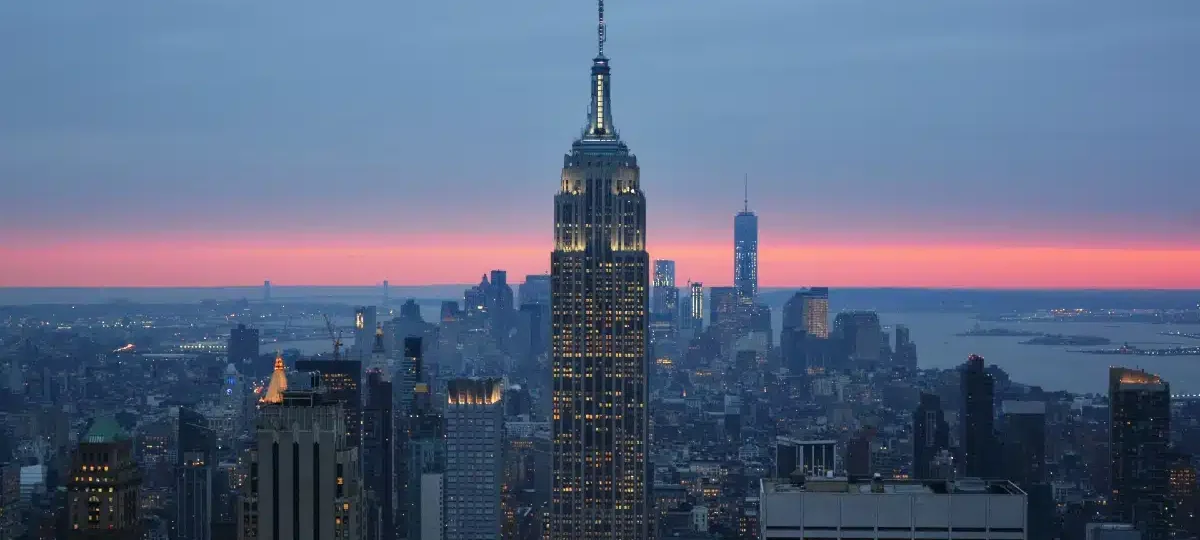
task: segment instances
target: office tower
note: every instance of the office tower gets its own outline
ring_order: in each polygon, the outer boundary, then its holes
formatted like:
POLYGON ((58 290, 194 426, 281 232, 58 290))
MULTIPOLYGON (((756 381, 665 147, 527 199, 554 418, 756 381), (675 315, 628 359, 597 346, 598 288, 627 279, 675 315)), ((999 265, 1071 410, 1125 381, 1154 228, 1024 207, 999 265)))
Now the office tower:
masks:
POLYGON ((744 210, 735 215, 734 224, 734 282, 738 299, 743 303, 752 304, 756 296, 758 287, 758 222, 756 214, 750 211, 748 207, 748 181, 744 201, 744 210))
POLYGON ((67 483, 69 539, 133 540, 142 538, 139 519, 141 475, 135 460, 132 441, 113 417, 106 416, 94 419, 71 458, 71 471, 67 483))
POLYGON ((688 305, 689 309, 687 319, 688 327, 698 331, 702 329, 703 324, 704 302, 704 291, 703 284, 699 282, 689 282, 690 296, 688 305))
POLYGON ((949 449, 949 429, 938 395, 922 392, 920 396, 920 404, 913 414, 913 462, 911 470, 911 477, 918 480, 935 478, 932 468, 933 460, 943 451, 949 449))
POLYGON ((410 536, 408 540, 442 540, 446 538, 445 493, 445 473, 426 473, 421 476, 418 513, 419 519, 418 536, 410 536))
POLYGON ((1124 523, 1107 523, 1096 522, 1086 524, 1085 540, 1142 540, 1145 536, 1132 525, 1124 523))
POLYGON ((22 523, 21 478, 21 471, 22 467, 20 461, 9 461, 11 457, 10 449, 4 444, 8 441, 0 440, 0 538, 13 539, 24 537, 25 528, 22 523))
POLYGON ((716 326, 729 323, 734 317, 737 311, 739 304, 738 290, 734 287, 711 287, 709 295, 709 326, 716 326))
POLYGON ((1046 482, 1045 466, 1046 452, 1046 403, 1041 401, 1026 401, 1004 400, 1001 405, 1002 445, 1004 464, 1004 477, 1014 482, 1028 492, 1031 486, 1046 482))
POLYGON ((349 357, 361 361, 368 355, 374 342, 373 337, 378 324, 377 317, 377 310, 376 306, 361 306, 354 309, 354 342, 349 357))
POLYGON ((283 396, 283 392, 287 390, 288 382, 285 367, 281 353, 277 353, 272 374, 269 380, 267 388, 259 402, 266 403, 278 403, 282 402, 283 396))
POLYGON ((501 487, 503 464, 504 417, 503 388, 501 379, 460 379, 448 380, 448 402, 445 415, 446 428, 445 511, 447 540, 494 540, 499 536, 501 524, 501 487))
POLYGON ((423 339, 418 337, 410 337, 403 340, 403 357, 393 380, 394 439, 395 449, 393 467, 397 514, 396 519, 396 529, 400 531, 411 531, 410 522, 413 515, 410 505, 416 502, 412 500, 413 494, 413 461, 410 456, 415 437, 412 424, 421 412, 413 407, 418 401, 419 389, 425 389, 424 399, 428 401, 428 387, 425 382, 423 351, 423 339))
POLYGON ((393 395, 392 385, 384 372, 378 369, 372 369, 367 372, 366 397, 363 418, 363 443, 362 447, 363 485, 369 501, 364 529, 366 540, 395 540, 397 536, 395 530, 395 492, 396 486, 393 470, 395 455, 392 399, 393 395))
POLYGON ((239 324, 231 330, 227 348, 228 362, 235 364, 251 364, 258 359, 260 352, 260 337, 259 330, 255 328, 248 328, 243 324, 239 324))
POLYGON ((490 331, 497 341, 502 341, 507 337, 515 322, 515 311, 513 290, 507 283, 507 272, 502 270, 492 270, 490 288, 488 292, 488 308, 491 325, 490 331))
POLYGON ((309 360, 296 360, 295 369, 300 372, 320 373, 323 398, 327 401, 338 401, 342 403, 342 410, 346 417, 343 425, 347 430, 345 442, 349 447, 357 447, 361 444, 362 422, 362 363, 357 360, 309 360))
POLYGON ((794 474, 800 474, 806 476, 824 476, 830 473, 837 473, 841 472, 837 457, 837 441, 831 440, 804 440, 781 436, 776 439, 775 451, 776 459, 775 478, 788 479, 794 474))
POLYGON ((263 298, 264 302, 271 302, 271 283, 269 280, 265 280, 263 284, 263 298))
POLYGON ((551 538, 624 540, 647 538, 647 456, 648 450, 647 369, 649 258, 645 248, 646 226, 645 196, 640 188, 638 161, 618 135, 612 123, 609 59, 603 54, 604 32, 603 7, 600 3, 599 50, 591 69, 591 98, 588 125, 565 157, 559 193, 555 197, 555 248, 551 256, 552 276, 552 391, 554 455, 553 473, 554 481, 549 532, 551 538))
POLYGON ((995 453, 996 440, 994 434, 994 380, 986 370, 983 357, 972 354, 961 368, 961 380, 962 402, 960 423, 961 427, 960 444, 962 445, 966 476, 984 478, 994 477, 995 453))
POLYGON ((1168 383, 1156 375, 1130 368, 1112 367, 1110 371, 1109 399, 1110 405, 1111 498, 1110 505, 1112 516, 1118 521, 1134 524, 1143 534, 1146 540, 1161 540, 1167 536, 1166 502, 1169 488, 1168 464, 1170 432, 1170 393, 1168 383))
POLYGON ((362 538, 363 498, 360 477, 359 449, 347 444, 345 418, 342 401, 325 401, 319 387, 320 379, 315 377, 316 389, 301 391, 284 391, 279 401, 261 403, 254 450, 251 454, 250 476, 242 503, 239 539, 358 540, 362 538))
POLYGON ((828 288, 819 287, 796 292, 785 304, 783 308, 780 338, 781 357, 785 366, 795 373, 803 373, 810 368, 825 368, 824 356, 828 353, 829 326, 828 321, 828 288))
POLYGON ((551 301, 550 297, 551 278, 549 275, 537 274, 525 276, 525 282, 518 288, 519 301, 519 305, 523 306, 530 304, 542 304, 549 305, 551 301))
POLYGON ((1200 501, 1200 487, 1197 483, 1197 468, 1192 464, 1192 455, 1176 452, 1172 452, 1168 459, 1168 479, 1169 483, 1168 498, 1170 516, 1168 520, 1171 528, 1171 534, 1173 538, 1187 538, 1187 532, 1200 530, 1200 516, 1197 512, 1200 501))
POLYGON ((668 305, 669 301, 667 294, 668 289, 674 289, 677 303, 678 290, 675 286, 675 261, 669 260, 654 260, 654 267, 651 313, 657 314, 662 313, 677 313, 677 307, 668 305))
POLYGON ((382 305, 385 307, 389 305, 390 301, 390 294, 389 285, 390 285, 388 280, 384 280, 382 284, 382 294, 383 292, 382 305))
POLYGON ((524 359, 529 360, 548 353, 549 347, 550 317, 551 313, 549 304, 535 303, 528 303, 520 306, 517 319, 517 330, 518 342, 514 348, 514 352, 518 353, 524 359))
POLYGON ((406 461, 404 469, 406 476, 402 508, 405 524, 397 530, 407 531, 409 540, 441 539, 444 535, 444 474, 446 470, 446 435, 444 418, 434 406, 427 384, 419 383, 414 390, 408 424, 408 439, 405 455, 406 461), (435 500, 427 499, 437 493, 435 500))
POLYGON ((824 339, 829 337, 829 322, 828 318, 829 308, 829 287, 812 287, 803 294, 803 311, 802 320, 805 331, 811 336, 824 339))
POLYGON ((213 473, 216 462, 216 435, 203 415, 186 407, 178 407, 177 412, 178 429, 176 440, 177 447, 176 470, 175 517, 176 539, 181 540, 208 540, 212 538, 213 506, 213 473))
POLYGON ((911 340, 909 327, 903 325, 895 325, 895 340, 894 363, 895 367, 911 371, 915 371, 918 366, 916 345, 911 340))
POLYGON ((884 342, 882 330, 877 313, 873 311, 850 311, 837 314, 834 322, 833 337, 841 346, 843 354, 851 361, 857 363, 874 364, 880 360, 880 355, 884 342))
POLYGON ((179 467, 175 494, 176 518, 175 524, 177 540, 208 540, 212 539, 213 505, 213 464, 204 452, 183 452, 181 456, 183 461, 179 467))
POLYGON ((1010 482, 967 479, 950 482, 932 482, 917 480, 830 478, 810 478, 799 485, 787 480, 763 480, 760 485, 759 504, 760 540, 821 538, 833 540, 848 539, 883 538, 899 540, 929 538, 983 538, 997 540, 1026 540, 1026 494, 1010 482))

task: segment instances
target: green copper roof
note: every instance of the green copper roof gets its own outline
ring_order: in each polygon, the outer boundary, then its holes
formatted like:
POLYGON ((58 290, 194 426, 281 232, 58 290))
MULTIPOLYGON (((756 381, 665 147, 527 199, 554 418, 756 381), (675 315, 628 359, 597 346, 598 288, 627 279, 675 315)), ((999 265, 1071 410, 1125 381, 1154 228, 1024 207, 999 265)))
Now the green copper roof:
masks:
POLYGON ((94 419, 91 426, 87 431, 82 442, 95 443, 110 443, 115 441, 128 439, 128 435, 113 416, 103 416, 94 419))

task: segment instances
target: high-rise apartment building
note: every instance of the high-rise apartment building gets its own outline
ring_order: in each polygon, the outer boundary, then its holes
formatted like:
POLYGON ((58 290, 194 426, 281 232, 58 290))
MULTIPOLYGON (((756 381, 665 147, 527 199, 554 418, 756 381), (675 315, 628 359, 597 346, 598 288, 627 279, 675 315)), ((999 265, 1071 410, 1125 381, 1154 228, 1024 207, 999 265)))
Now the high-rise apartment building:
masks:
POLYGON ((1109 395, 1110 405, 1111 498, 1109 504, 1113 517, 1118 521, 1134 524, 1142 533, 1145 540, 1162 540, 1168 536, 1167 502, 1169 495, 1170 390, 1168 383, 1156 375, 1130 368, 1112 367, 1110 371, 1109 395))
POLYGON ((1001 426, 1003 453, 1003 476, 1020 486, 1028 492, 1033 485, 1047 482, 1045 470, 1046 450, 1046 403, 1042 401, 1030 401, 1004 400, 1001 405, 1001 426))
POLYGON ((68 539, 141 540, 139 491, 141 484, 141 475, 135 460, 132 441, 113 416, 95 418, 72 455, 71 472, 67 481, 68 539))
POLYGON ((994 380, 986 370, 984 357, 972 354, 961 368, 961 381, 962 403, 960 424, 961 428, 960 443, 962 445, 966 476, 982 478, 991 478, 996 476, 996 442, 994 424, 994 380))
POLYGON ((447 394, 448 402, 445 413, 446 429, 445 510, 447 540, 493 540, 499 537, 501 529, 501 495, 503 472, 504 428, 503 383, 500 379, 460 379, 448 380, 447 394))
POLYGON ((921 392, 919 405, 913 414, 913 462, 911 470, 911 477, 919 480, 930 479, 934 478, 932 463, 941 452, 949 449, 949 427, 944 414, 939 397, 933 394, 921 392))
POLYGON ((353 447, 359 446, 361 442, 362 424, 362 362, 355 360, 309 360, 296 360, 295 369, 301 372, 312 372, 320 374, 323 397, 326 401, 338 401, 342 403, 342 410, 346 417, 343 424, 347 431, 346 444, 353 447))
POLYGON ((744 202, 744 209, 734 217, 734 283, 738 300, 746 304, 753 304, 758 288, 758 220, 756 214, 748 209, 748 194, 744 202))
POLYGON ((264 401, 261 405, 254 450, 251 454, 250 474, 242 500, 239 539, 286 540, 358 540, 362 538, 363 499, 360 475, 359 448, 347 444, 345 417, 341 400, 325 400, 318 386, 311 391, 282 391, 278 401, 264 401))
POLYGON ((552 426, 554 454, 549 536, 556 539, 605 540, 645 539, 648 533, 648 447, 647 374, 649 258, 646 248, 646 209, 637 160, 619 136, 612 122, 610 63, 604 52, 603 2, 600 6, 599 51, 591 67, 591 95, 588 124, 565 157, 559 193, 555 197, 555 248, 551 256, 552 296, 552 426))

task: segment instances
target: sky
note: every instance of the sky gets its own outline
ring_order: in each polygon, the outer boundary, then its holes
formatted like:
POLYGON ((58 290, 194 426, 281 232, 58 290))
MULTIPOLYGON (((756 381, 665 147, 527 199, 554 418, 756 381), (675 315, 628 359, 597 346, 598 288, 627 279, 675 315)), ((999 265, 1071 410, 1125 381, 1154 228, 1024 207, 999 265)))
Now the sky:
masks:
MULTIPOLYGON (((287 285, 470 283, 494 267, 516 276, 547 271, 561 158, 586 122, 589 66, 596 47, 595 4, 587 0, 400 2, 381 0, 40 1, 0 4, 0 286, 221 286, 271 282, 287 285)), ((679 278, 724 285, 732 280, 732 221, 743 202, 743 175, 749 177, 749 205, 759 216, 761 285, 1041 288, 1200 288, 1200 70, 1200 2, 1127 0, 957 0, 608 0, 606 10, 615 125, 637 156, 647 200, 650 257, 675 259, 679 278)))

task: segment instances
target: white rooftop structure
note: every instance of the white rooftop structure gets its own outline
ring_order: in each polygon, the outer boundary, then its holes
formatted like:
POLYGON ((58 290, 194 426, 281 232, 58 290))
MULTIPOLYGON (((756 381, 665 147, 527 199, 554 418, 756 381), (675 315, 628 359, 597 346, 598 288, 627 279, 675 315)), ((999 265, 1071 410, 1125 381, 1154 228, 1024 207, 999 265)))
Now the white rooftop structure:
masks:
POLYGON ((955 539, 1023 540, 1027 537, 1026 495, 1012 483, 966 479, 953 482, 809 477, 802 482, 782 480, 763 480, 760 487, 759 518, 762 540, 815 538, 832 539, 955 539))

